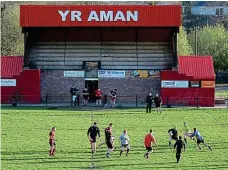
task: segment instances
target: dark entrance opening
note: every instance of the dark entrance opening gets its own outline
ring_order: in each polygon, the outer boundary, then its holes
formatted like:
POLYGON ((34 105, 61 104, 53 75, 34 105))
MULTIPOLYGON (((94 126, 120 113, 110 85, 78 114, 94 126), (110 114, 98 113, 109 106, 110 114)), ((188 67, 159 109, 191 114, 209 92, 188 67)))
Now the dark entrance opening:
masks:
POLYGON ((89 101, 91 102, 95 102, 96 100, 95 92, 98 88, 98 80, 86 80, 85 83, 85 88, 87 88, 89 93, 89 101))

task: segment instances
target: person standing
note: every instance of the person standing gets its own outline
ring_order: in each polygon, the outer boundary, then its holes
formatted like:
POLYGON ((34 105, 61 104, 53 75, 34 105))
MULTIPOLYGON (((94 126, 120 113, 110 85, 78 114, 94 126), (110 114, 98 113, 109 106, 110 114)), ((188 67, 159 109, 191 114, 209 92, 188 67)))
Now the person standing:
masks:
POLYGON ((149 93, 149 94, 146 99, 146 112, 147 114, 149 109, 149 113, 151 113, 151 109, 153 101, 152 93, 149 93))
POLYGON ((82 93, 84 100, 84 106, 87 106, 88 105, 89 95, 87 88, 85 88, 82 92, 82 93))
POLYGON ((71 106, 73 102, 76 107, 77 96, 76 92, 79 90, 75 87, 74 83, 70 89, 71 97, 72 98, 71 101, 71 106))
POLYGON ((105 129, 105 141, 108 148, 108 150, 106 154, 106 157, 109 158, 111 153, 114 149, 114 137, 112 131, 112 123, 108 124, 110 125, 105 129))
POLYGON ((212 151, 212 149, 209 145, 205 143, 203 137, 201 136, 199 131, 195 128, 194 127, 193 132, 190 136, 192 138, 195 136, 197 140, 197 145, 199 149, 200 150, 201 150, 200 143, 203 143, 206 147, 207 145, 208 149, 212 151))
POLYGON ((124 130, 122 135, 120 137, 120 144, 121 144, 120 148, 121 146, 120 155, 121 156, 125 148, 127 149, 126 155, 127 157, 130 150, 129 141, 129 136, 127 134, 127 130, 124 130))
POLYGON ((103 92, 99 89, 95 91, 96 99, 96 106, 100 105, 100 107, 102 107, 102 103, 101 99, 102 95, 103 92))
POLYGON ((157 93, 156 96, 154 99, 154 101, 157 113, 160 112, 161 114, 161 110, 162 100, 161 98, 157 93))
POLYGON ((114 108, 115 108, 116 97, 117 93, 117 89, 112 90, 110 91, 111 101, 111 107, 114 108))
POLYGON ((56 152, 56 146, 55 139, 56 127, 53 127, 49 133, 49 146, 50 144, 49 156, 54 156, 55 150, 56 152))
POLYGON ((96 140, 97 134, 100 138, 100 131, 98 127, 97 126, 97 122, 94 122, 93 126, 91 126, 88 130, 87 135, 89 139, 91 144, 92 154, 96 152, 96 140))
POLYGON ((180 135, 179 138, 174 145, 174 150, 176 147, 176 154, 177 164, 179 162, 181 155, 181 154, 183 147, 185 152, 186 147, 184 141, 183 143, 182 139, 180 135))
POLYGON ((152 132, 152 130, 150 130, 149 134, 146 135, 144 139, 144 146, 146 147, 147 153, 143 156, 147 159, 149 159, 150 154, 153 152, 152 143, 155 143, 157 147, 157 144, 152 132))

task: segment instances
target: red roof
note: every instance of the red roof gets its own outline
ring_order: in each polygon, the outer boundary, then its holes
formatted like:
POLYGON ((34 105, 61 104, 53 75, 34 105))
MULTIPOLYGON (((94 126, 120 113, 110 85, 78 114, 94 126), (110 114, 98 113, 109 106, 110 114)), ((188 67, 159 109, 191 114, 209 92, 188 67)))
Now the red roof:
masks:
POLYGON ((215 79, 215 75, 213 63, 213 60, 211 56, 179 56, 178 59, 179 68, 178 72, 181 74, 184 74, 188 76, 191 76, 195 79, 201 80, 204 79, 204 80, 207 79, 211 80, 212 78, 213 80, 215 79))
POLYGON ((1 78, 9 78, 14 76, 12 75, 18 75, 22 72, 23 66, 23 57, 21 56, 2 56, 1 59, 1 78))

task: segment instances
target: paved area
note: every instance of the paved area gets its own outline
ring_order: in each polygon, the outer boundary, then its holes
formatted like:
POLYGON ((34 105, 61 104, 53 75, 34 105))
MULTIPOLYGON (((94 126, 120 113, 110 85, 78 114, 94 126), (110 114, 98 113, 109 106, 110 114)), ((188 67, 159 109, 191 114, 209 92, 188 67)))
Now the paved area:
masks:
MULTIPOLYGON (((45 107, 71 107, 71 103, 48 103, 47 106, 44 102, 43 104, 18 104, 18 106, 28 106, 45 107)), ((116 108, 139 108, 145 108, 145 104, 139 104, 136 106, 135 102, 134 104, 130 103, 125 103, 123 104, 117 104, 116 108)), ((72 106, 72 107, 79 108, 89 108, 87 109, 104 108, 102 109, 106 108, 107 109, 112 107, 109 105, 107 105, 103 107, 96 107, 95 103, 91 103, 93 104, 90 104, 86 107, 82 105, 78 106, 72 106)), ((226 109, 228 108, 228 104, 226 100, 226 104, 219 104, 214 107, 199 107, 202 108, 222 108, 226 109)), ((195 108, 197 107, 176 106, 172 106, 172 108, 195 108)), ((10 104, 1 104, 1 106, 13 106, 10 104)), ((162 106, 165 108, 166 108, 166 106, 162 106)))

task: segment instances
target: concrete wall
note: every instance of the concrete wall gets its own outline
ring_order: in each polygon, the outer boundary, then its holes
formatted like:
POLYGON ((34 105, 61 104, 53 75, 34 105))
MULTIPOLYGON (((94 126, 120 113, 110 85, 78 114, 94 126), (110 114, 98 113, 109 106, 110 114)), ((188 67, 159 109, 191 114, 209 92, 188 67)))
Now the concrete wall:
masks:
MULTIPOLYGON (((156 93, 160 93, 160 78, 141 78, 133 76, 133 70, 126 70, 126 78, 100 78, 98 82, 99 88, 105 93, 103 94, 108 94, 110 90, 114 88, 118 90, 117 96, 119 102, 135 102, 135 97, 137 94, 139 103, 144 101, 149 92, 152 92, 154 96, 156 93)), ((73 83, 74 83, 81 93, 85 86, 85 82, 84 78, 68 78, 64 77, 64 70, 55 70, 51 71, 43 70, 41 73, 41 95, 44 101, 45 99, 45 95, 48 95, 48 100, 58 102, 65 102, 70 101, 70 95, 69 90, 73 83)), ((108 101, 110 100, 108 97, 108 101)))

